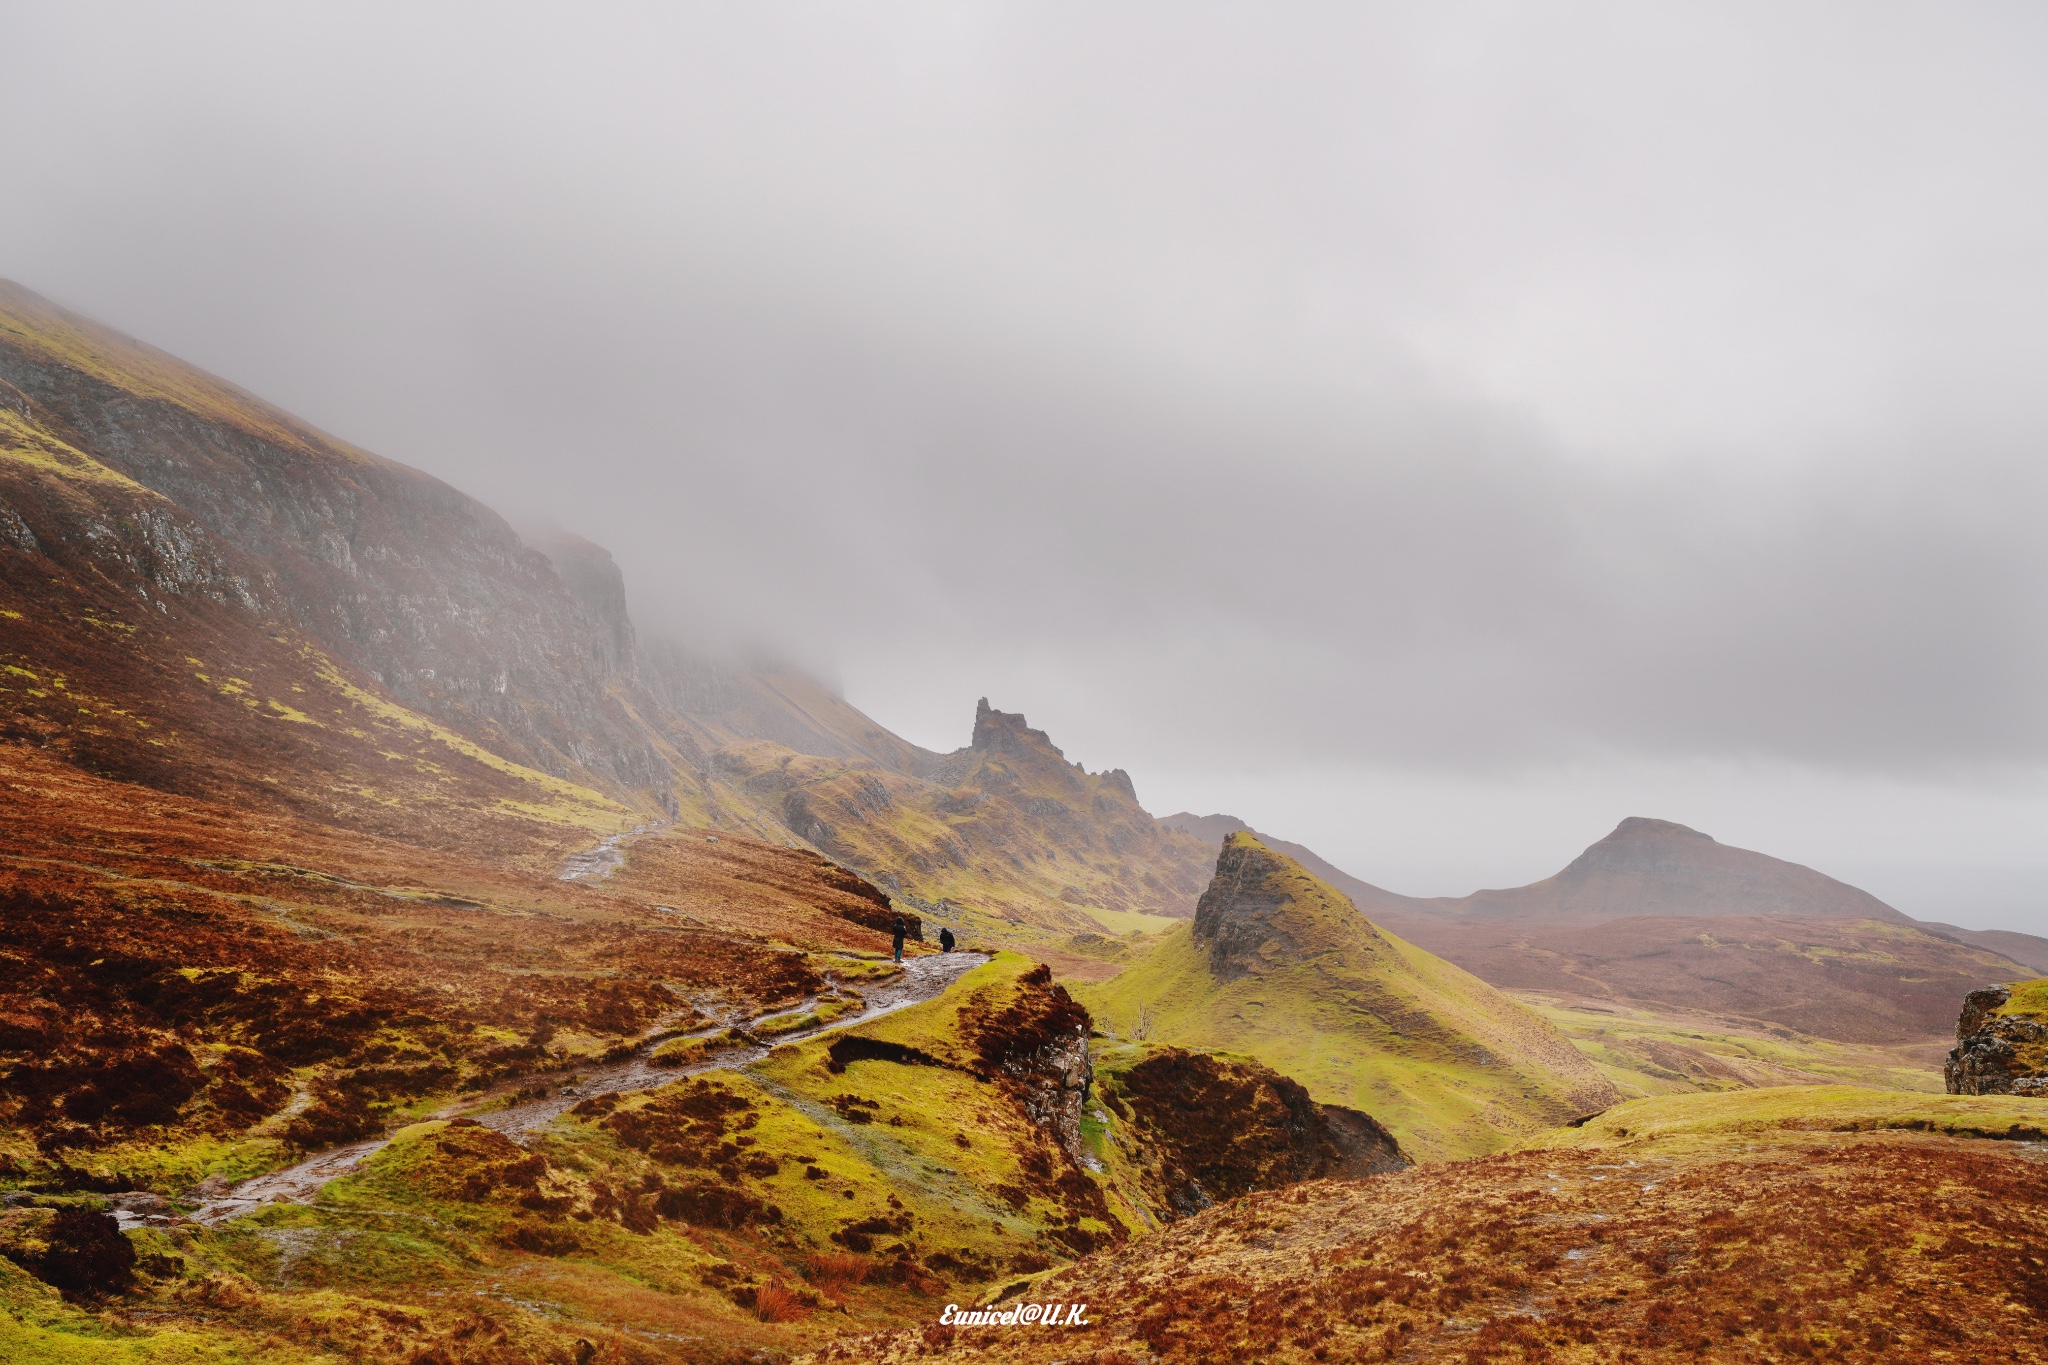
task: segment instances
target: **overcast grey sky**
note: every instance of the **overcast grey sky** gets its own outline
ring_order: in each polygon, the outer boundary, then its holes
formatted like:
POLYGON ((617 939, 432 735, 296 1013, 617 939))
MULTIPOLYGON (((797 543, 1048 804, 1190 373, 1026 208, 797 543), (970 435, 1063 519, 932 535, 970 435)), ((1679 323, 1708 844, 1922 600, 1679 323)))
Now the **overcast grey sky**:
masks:
POLYGON ((2048 12, 2035 5, 1153 5, 61 6, 0 3, 0 124, 7 141, 0 273, 230 377, 346 438, 436 473, 516 517, 543 513, 615 550, 643 627, 769 643, 841 679, 856 704, 933 748, 963 743, 975 696, 1026 712, 1090 767, 1126 766, 1152 809, 1226 809, 1401 891, 1447 894, 1545 876, 1625 814, 1659 815, 1856 880, 1917 914, 2048 930, 2048 81, 2048 12))

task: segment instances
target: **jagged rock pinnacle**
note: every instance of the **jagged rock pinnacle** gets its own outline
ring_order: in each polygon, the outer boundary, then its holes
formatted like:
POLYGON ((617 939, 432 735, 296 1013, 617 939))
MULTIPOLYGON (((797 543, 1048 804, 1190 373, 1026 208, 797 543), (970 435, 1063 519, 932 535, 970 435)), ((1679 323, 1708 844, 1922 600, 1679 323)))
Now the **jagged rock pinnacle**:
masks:
POLYGON ((985 697, 978 701, 971 746, 976 751, 1020 752, 1033 749, 1063 756, 1044 731, 1030 728, 1022 713, 1008 713, 992 708, 985 697))

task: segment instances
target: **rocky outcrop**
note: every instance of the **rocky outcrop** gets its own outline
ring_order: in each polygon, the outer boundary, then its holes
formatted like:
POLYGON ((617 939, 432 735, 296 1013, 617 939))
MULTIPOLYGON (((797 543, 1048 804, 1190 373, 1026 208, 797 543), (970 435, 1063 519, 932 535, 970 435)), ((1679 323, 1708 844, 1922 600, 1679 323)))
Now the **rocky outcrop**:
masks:
MULTIPOLYGON (((1316 912, 1326 908, 1301 894, 1306 878, 1300 868, 1253 837, 1232 837, 1225 842, 1209 885, 1197 902, 1193 929, 1196 940, 1208 946, 1211 968, 1220 982, 1227 982, 1305 960, 1330 934, 1329 914, 1316 912)), ((1369 949, 1382 938, 1371 922, 1344 906, 1348 945, 1369 949)))
POLYGON ((1966 996, 1957 1029, 1958 1045, 1948 1055, 1944 1070, 1947 1091, 1952 1094, 2048 1096, 2048 1007, 2048 978, 2011 987, 2001 985, 1982 988, 1966 996))
POLYGON ((966 1041, 975 1056, 975 1072, 1005 1084, 1034 1123, 1049 1131, 1076 1165, 1084 1160, 1080 1125, 1083 1108, 1092 1084, 1088 1038, 1092 1020, 1042 964, 1018 978, 1016 994, 998 1011, 961 1016, 966 1041))
POLYGON ((714 768, 762 808, 776 810, 785 829, 869 878, 932 921, 960 923, 963 908, 993 919, 1076 933, 1100 929, 1088 908, 1183 916, 1191 911, 1211 856, 1199 837, 1159 825, 1139 803, 1129 775, 1118 768, 1095 774, 1066 759, 1044 731, 1030 727, 1022 715, 993 709, 984 698, 977 705, 970 744, 949 754, 891 754, 878 748, 873 761, 821 761, 758 745, 730 744, 714 753, 714 768))

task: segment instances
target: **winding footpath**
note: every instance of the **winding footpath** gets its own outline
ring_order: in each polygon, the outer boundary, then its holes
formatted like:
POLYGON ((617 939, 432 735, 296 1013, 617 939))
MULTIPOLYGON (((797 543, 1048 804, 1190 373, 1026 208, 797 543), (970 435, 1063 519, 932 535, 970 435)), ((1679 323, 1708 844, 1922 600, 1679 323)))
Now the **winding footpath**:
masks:
MULTIPOLYGON (((656 1042, 650 1040, 622 1061, 575 1070, 573 1083, 549 1087, 553 1093, 491 1112, 462 1114, 460 1100, 432 1116, 438 1118, 466 1117, 509 1136, 526 1135, 545 1127, 584 1098, 609 1092, 627 1093, 660 1087, 683 1077, 715 1070, 739 1070, 767 1056, 769 1044, 738 1044, 690 1067, 656 1067, 649 1058, 656 1042)), ((244 1180, 202 1203, 187 1216, 197 1223, 216 1225, 265 1205, 282 1202, 312 1203, 325 1183, 354 1173, 362 1162, 389 1143, 386 1136, 324 1151, 282 1170, 244 1180)), ((861 989, 867 1008, 838 1021, 777 1038, 775 1046, 832 1033, 938 997, 966 972, 991 960, 985 953, 958 952, 906 958, 901 976, 861 989)), ((748 1022, 757 1023, 813 1009, 822 996, 748 1022)), ((683 1036, 716 1036, 732 1025, 725 1021, 683 1036)))

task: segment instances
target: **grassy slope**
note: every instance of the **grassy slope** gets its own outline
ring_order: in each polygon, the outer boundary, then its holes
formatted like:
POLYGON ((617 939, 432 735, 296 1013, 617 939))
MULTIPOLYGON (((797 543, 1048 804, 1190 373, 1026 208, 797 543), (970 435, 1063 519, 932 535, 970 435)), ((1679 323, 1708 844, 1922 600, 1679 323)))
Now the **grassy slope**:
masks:
POLYGON ((1562 1031, 1623 1094, 1635 1097, 1795 1084, 1846 1084, 1903 1091, 1939 1092, 1944 1088, 1939 1059, 1947 1043, 1892 1047, 1837 1042, 1805 1035, 1781 1026, 1678 1009, 1530 992, 1511 992, 1517 1000, 1562 1031))
POLYGON ((1607 1149, 1676 1142, 1698 1145, 1740 1136, 1761 1138, 1814 1133, 1925 1132, 1964 1137, 2022 1138, 2035 1141, 2048 1137, 2048 1106, 2036 1098, 1903 1093, 1849 1086, 1783 1086, 1722 1093, 1674 1095, 1639 1099, 1613 1108, 1577 1128, 1560 1129, 1543 1135, 1529 1146, 1543 1150, 1607 1149))
POLYGON ((1225 1048, 1252 1056, 1305 1085, 1317 1100, 1365 1110, 1393 1130, 1406 1151, 1420 1159, 1443 1159, 1499 1150, 1516 1138, 1597 1107, 1612 1094, 1598 1076, 1550 1026, 1471 974, 1370 926, 1340 894, 1284 859, 1293 904, 1288 914, 1307 946, 1305 960, 1276 960, 1263 972, 1221 982, 1191 924, 1175 928, 1112 980, 1076 987, 1076 994, 1109 1028, 1167 1043, 1225 1048))
MULTIPOLYGON (((1015 996, 1017 979, 1033 966, 1028 958, 1006 953, 970 973, 938 1000, 893 1014, 847 1032, 921 1050, 947 1065, 908 1065, 878 1060, 852 1061, 837 1075, 827 1068, 827 1038, 780 1048, 749 1071, 758 1083, 855 1144, 876 1178, 929 1202, 928 1225, 942 1230, 949 1250, 999 1266, 1068 1254, 1043 1234, 1066 1217, 1066 1209, 1027 1168, 1028 1154, 1044 1150, 1042 1135, 995 1086, 968 1073, 976 1060, 964 1043, 963 1016, 986 1015, 1015 996), (872 1121, 848 1124, 833 1103, 848 1096, 875 1101, 872 1121), (1026 1196, 1020 1206, 996 1192, 1005 1186, 1026 1196)), ((1113 1233, 1099 1218, 1083 1217, 1080 1225, 1096 1235, 1113 1233)))

